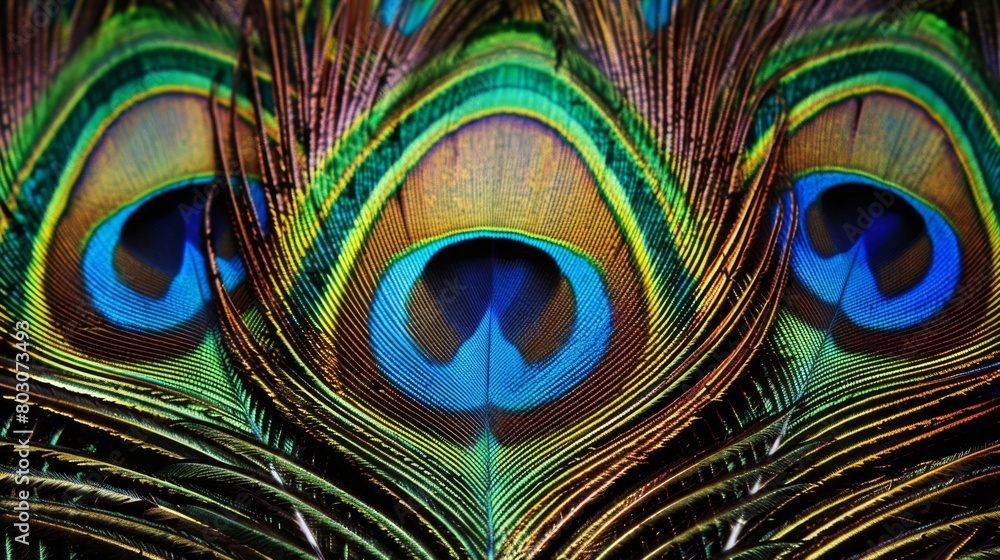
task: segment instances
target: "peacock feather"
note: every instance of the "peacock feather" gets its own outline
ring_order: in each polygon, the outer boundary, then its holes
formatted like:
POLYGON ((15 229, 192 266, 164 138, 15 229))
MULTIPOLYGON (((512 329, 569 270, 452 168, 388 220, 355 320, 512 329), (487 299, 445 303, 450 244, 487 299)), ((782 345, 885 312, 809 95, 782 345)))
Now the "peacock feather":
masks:
POLYGON ((2 504, 6 558, 729 558, 1000 558, 1000 4, 997 0, 197 0, 2 0, 0 18, 0 319, 4 336, 2 504))

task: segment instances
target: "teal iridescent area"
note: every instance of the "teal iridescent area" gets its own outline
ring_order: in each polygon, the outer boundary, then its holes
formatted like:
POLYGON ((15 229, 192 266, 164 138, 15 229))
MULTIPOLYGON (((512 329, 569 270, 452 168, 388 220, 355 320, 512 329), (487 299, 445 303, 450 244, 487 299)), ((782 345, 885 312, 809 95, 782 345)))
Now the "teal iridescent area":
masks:
POLYGON ((792 268, 798 281, 816 297, 828 304, 840 306, 847 317, 861 327, 875 329, 902 329, 921 323, 943 308, 956 289, 961 271, 961 252, 955 231, 940 213, 912 195, 862 175, 837 172, 823 172, 802 177, 795 185, 799 211, 799 233, 793 241, 792 268))
MULTIPOLYGON (((121 327, 144 331, 159 331, 177 327, 195 316, 211 298, 211 286, 202 248, 204 193, 211 187, 207 182, 195 183, 186 182, 153 193, 120 209, 96 227, 87 240, 82 263, 84 286, 94 308, 109 321, 121 327)), ((211 219, 213 226, 212 241, 219 273, 227 289, 232 290, 245 279, 246 271, 236 249, 225 210, 221 202, 212 206, 211 219)), ((252 191, 256 208, 263 209, 263 191, 254 185, 252 191)), ((260 211, 263 227, 266 216, 260 211)))
POLYGON ((402 35, 410 35, 423 24, 436 0, 383 0, 379 7, 380 17, 385 25, 392 25, 395 21, 402 35))
POLYGON ((394 262, 381 279, 371 309, 369 323, 374 354, 385 375, 406 394, 423 403, 453 412, 479 410, 492 407, 511 412, 529 411, 569 392, 591 372, 606 352, 612 329, 612 312, 602 277, 588 260, 559 245, 520 235, 494 232, 457 234, 420 247, 394 262), (444 361, 435 356, 435 349, 422 348, 408 328, 415 286, 419 281, 431 286, 428 291, 435 294, 433 303, 458 338, 459 347, 444 361), (574 319, 562 337, 548 331, 563 343, 542 356, 527 349, 524 340, 544 323, 543 317, 562 280, 570 287, 574 319))

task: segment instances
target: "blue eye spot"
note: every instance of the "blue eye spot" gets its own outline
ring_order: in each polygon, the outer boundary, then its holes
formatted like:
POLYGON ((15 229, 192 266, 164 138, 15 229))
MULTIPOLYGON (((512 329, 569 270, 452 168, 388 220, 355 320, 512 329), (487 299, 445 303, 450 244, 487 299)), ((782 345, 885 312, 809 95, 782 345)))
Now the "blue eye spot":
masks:
POLYGON ((939 212, 911 194, 861 175, 835 172, 810 175, 799 180, 794 186, 799 206, 799 231, 793 241, 792 269, 800 283, 821 301, 840 307, 850 320, 863 328, 891 330, 911 327, 928 319, 943 307, 955 291, 961 272, 961 252, 956 232, 939 212))
MULTIPOLYGON (((84 286, 93 306, 105 319, 119 327, 142 331, 160 331, 178 327, 202 310, 211 293, 202 248, 202 212, 208 184, 203 182, 176 185, 157 192, 122 208, 98 225, 89 236, 83 253, 82 268, 84 286)), ((212 243, 219 272, 225 286, 232 291, 244 279, 246 272, 237 253, 228 217, 222 204, 215 204, 210 217, 212 228, 212 243)), ((263 208, 263 191, 254 185, 251 192, 257 209, 263 208)))
POLYGON ((389 380, 406 394, 425 404, 454 412, 481 410, 491 407, 509 412, 525 412, 568 393, 594 369, 609 347, 612 328, 612 312, 604 282, 592 263, 566 248, 544 241, 508 233, 491 233, 487 235, 461 234, 420 247, 395 261, 381 278, 372 304, 369 325, 375 359, 389 380))

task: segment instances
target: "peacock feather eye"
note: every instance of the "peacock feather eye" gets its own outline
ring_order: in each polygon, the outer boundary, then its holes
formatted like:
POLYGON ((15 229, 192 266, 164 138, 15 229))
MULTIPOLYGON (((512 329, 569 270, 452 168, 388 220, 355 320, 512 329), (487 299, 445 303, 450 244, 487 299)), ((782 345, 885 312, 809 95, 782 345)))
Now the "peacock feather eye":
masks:
POLYGON ((439 559, 1000 559, 1000 331, 1000 0, 791 0, 0 0, 0 350, 2 398, 13 402, 2 419, 0 478, 5 558, 439 559))

